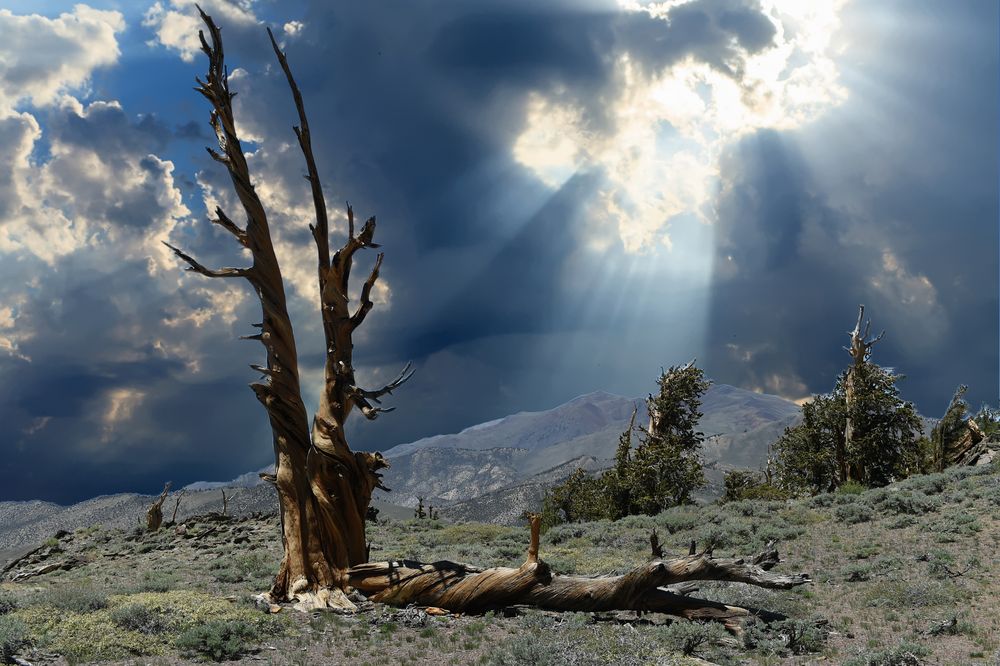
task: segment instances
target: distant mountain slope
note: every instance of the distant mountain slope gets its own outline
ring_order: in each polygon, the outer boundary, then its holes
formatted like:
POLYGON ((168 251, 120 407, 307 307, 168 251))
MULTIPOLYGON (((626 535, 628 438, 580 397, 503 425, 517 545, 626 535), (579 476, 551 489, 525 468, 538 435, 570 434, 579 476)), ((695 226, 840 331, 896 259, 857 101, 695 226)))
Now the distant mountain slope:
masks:
MULTIPOLYGON (((385 452, 392 465, 383 480, 394 492, 373 496, 373 505, 380 509, 380 517, 408 518, 419 497, 439 509, 443 518, 502 523, 516 522, 524 508, 537 508, 546 488, 569 475, 577 466, 595 472, 610 466, 620 433, 625 429, 635 404, 639 407, 638 424, 645 422, 644 401, 596 391, 546 411, 519 413, 467 428, 457 433, 426 438, 391 448, 385 452)), ((709 485, 702 494, 707 498, 718 494, 725 471, 734 467, 758 467, 765 463, 768 448, 787 427, 801 420, 799 406, 776 396, 761 394, 718 383, 704 395, 700 428, 707 435, 703 451, 709 485)), ((119 494, 94 498, 68 507, 45 502, 0 502, 0 562, 6 553, 45 539, 59 529, 71 530, 96 524, 127 529, 140 523, 153 497, 135 494, 119 494)), ((274 489, 260 481, 258 473, 271 467, 238 476, 230 482, 197 482, 186 486, 178 517, 221 510, 221 488, 239 489, 229 505, 233 515, 277 511, 274 489)), ((927 432, 937 420, 924 419, 927 432)), ((164 510, 172 509, 172 498, 164 510)))
POLYGON ((632 411, 633 399, 599 391, 580 396, 553 409, 537 412, 522 412, 467 428, 456 434, 439 435, 396 446, 382 453, 389 459, 396 459, 420 449, 435 448, 487 449, 498 448, 521 448, 534 451, 579 437, 589 435, 627 420, 632 411))
MULTIPOLYGON (((426 438, 391 448, 384 453, 393 466, 385 473, 385 484, 393 490, 392 501, 409 507, 420 497, 438 506, 469 500, 507 488, 538 485, 535 476, 577 459, 591 459, 596 470, 610 465, 620 433, 626 428, 635 405, 640 409, 637 424, 642 425, 646 418, 644 400, 599 392, 582 395, 560 406, 542 412, 523 412, 468 428, 457 433, 426 438)), ((707 438, 702 452, 707 463, 717 463, 721 468, 761 466, 766 459, 768 445, 800 418, 800 406, 784 399, 716 383, 704 395, 700 426, 707 438)))

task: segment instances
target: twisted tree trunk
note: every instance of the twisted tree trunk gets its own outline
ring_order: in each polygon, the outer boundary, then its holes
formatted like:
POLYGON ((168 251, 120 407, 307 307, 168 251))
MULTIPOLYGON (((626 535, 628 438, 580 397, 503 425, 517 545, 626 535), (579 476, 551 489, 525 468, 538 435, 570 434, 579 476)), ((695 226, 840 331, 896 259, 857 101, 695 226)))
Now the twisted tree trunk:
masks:
POLYGON ((284 556, 270 593, 278 602, 295 598, 322 606, 351 606, 341 591, 345 587, 344 570, 367 560, 365 518, 373 489, 381 486, 379 470, 388 466, 379 453, 351 452, 344 436, 344 424, 355 406, 370 420, 385 410, 372 405, 410 377, 409 365, 394 382, 371 392, 357 386, 354 375, 352 335, 374 305, 369 297, 380 272, 381 253, 362 288, 360 303, 352 313, 349 309, 348 284, 354 254, 360 249, 378 247, 374 242, 375 218, 368 219, 359 233, 355 233, 353 210, 348 206, 348 241, 331 258, 327 210, 311 146, 310 132, 300 94, 284 57, 269 30, 270 40, 292 91, 301 124, 294 129, 306 162, 317 224, 310 225, 317 248, 322 320, 326 343, 325 385, 311 428, 301 396, 294 331, 288 314, 282 276, 274 250, 265 210, 255 191, 235 124, 220 29, 206 13, 200 12, 211 41, 199 30, 202 49, 210 61, 207 75, 197 89, 212 105, 210 121, 218 140, 219 150, 207 149, 212 158, 226 167, 247 219, 245 228, 238 226, 219 207, 213 220, 252 253, 251 267, 210 270, 177 248, 167 245, 194 271, 210 278, 245 278, 256 292, 263 310, 259 333, 245 338, 261 341, 266 350, 266 365, 251 365, 265 377, 250 386, 267 411, 272 431, 276 472, 267 479, 276 486, 279 499, 284 556))

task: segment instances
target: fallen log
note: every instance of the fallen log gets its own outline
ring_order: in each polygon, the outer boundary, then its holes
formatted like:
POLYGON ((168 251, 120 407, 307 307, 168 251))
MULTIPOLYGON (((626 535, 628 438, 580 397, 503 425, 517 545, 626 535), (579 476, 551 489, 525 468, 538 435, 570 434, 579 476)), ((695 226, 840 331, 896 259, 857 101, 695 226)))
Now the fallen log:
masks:
MULTIPOLYGON (((753 559, 714 558, 710 550, 677 558, 658 558, 637 567, 624 575, 591 578, 585 577, 553 575, 548 565, 538 557, 539 537, 539 519, 534 515, 531 519, 531 538, 526 561, 518 568, 500 567, 483 569, 470 565, 446 561, 423 563, 407 560, 375 562, 356 565, 345 572, 347 588, 359 592, 371 601, 397 606, 427 606, 465 613, 479 613, 515 605, 525 605, 553 611, 580 611, 589 612, 623 610, 658 612, 690 619, 722 621, 730 630, 738 631, 740 620, 755 614, 767 620, 779 617, 775 614, 684 596, 693 586, 691 581, 721 581, 745 583, 767 588, 786 589, 812 582, 807 574, 780 575, 769 571, 781 561, 773 543, 753 559)), ((344 610, 353 610, 353 604, 346 596, 339 600, 328 598, 314 599, 307 593, 298 597, 298 608, 305 609, 337 606, 344 610)))

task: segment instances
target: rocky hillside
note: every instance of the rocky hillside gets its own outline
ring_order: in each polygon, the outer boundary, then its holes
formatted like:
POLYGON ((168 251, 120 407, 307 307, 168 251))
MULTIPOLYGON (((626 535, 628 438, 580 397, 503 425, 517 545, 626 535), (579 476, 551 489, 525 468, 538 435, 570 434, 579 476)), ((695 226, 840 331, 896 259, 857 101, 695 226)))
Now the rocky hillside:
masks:
MULTIPOLYGON (((597 392, 586 394, 548 411, 520 413, 468 428, 458 433, 436 436, 397 446, 383 453, 393 463, 384 480, 393 491, 392 501, 405 506, 415 506, 418 496, 437 506, 464 503, 456 512, 471 517, 478 503, 468 501, 491 493, 503 498, 507 489, 519 488, 518 494, 525 495, 524 489, 550 482, 552 469, 576 469, 572 462, 586 459, 594 470, 609 466, 620 434, 626 429, 634 407, 639 406, 638 423, 643 423, 644 400, 597 392)), ((700 427, 707 436, 703 451, 705 462, 720 470, 736 467, 758 467, 766 460, 767 446, 801 417, 798 405, 778 397, 756 393, 726 385, 713 385, 704 397, 700 427)), ((495 498, 484 498, 483 511, 476 519, 487 519, 487 515, 519 513, 516 509, 488 509, 485 504, 496 505, 495 498)))

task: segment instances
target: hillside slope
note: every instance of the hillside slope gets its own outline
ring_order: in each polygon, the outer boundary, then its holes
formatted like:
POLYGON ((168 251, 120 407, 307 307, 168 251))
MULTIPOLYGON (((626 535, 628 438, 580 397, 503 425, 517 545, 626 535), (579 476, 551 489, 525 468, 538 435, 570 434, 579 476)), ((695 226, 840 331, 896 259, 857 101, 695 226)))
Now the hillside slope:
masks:
MULTIPOLYGON (((610 465, 620 435, 626 428, 636 405, 639 409, 637 424, 642 425, 646 417, 643 400, 594 391, 549 410, 519 413, 468 428, 458 433, 432 437, 393 447, 383 453, 393 465, 385 474, 386 485, 393 489, 392 501, 405 506, 415 506, 418 496, 435 505, 443 506, 516 487, 539 485, 534 477, 578 459, 593 459, 595 470, 610 465), (471 472, 477 464, 483 473, 471 472)), ((716 383, 704 394, 700 429, 707 435, 702 454, 705 461, 718 469, 760 466, 766 459, 768 445, 800 419, 800 407, 788 400, 716 383)))
MULTIPOLYGON (((828 494, 786 502, 744 502, 676 507, 657 515, 558 526, 543 534, 538 555, 558 574, 593 575, 624 571, 649 559, 649 531, 656 528, 667 555, 687 553, 690 541, 713 546, 717 557, 751 555, 777 539, 784 572, 809 572, 815 584, 790 590, 769 590, 734 584, 704 582, 694 596, 781 613, 790 619, 768 626, 749 618, 740 641, 715 626, 677 622, 661 614, 607 613, 549 614, 522 610, 499 614, 431 617, 419 609, 393 609, 374 604, 355 616, 262 613, 239 601, 266 588, 282 554, 276 516, 227 519, 211 516, 188 519, 182 529, 137 535, 118 529, 92 528, 63 535, 3 575, 0 594, 9 611, 0 621, 19 622, 33 644, 18 649, 33 664, 54 653, 76 663, 160 655, 169 663, 193 663, 196 652, 178 660, 177 640, 207 618, 221 618, 242 628, 232 657, 254 658, 251 651, 269 646, 263 656, 272 660, 294 654, 295 663, 328 663, 333 656, 377 655, 385 663, 584 664, 688 664, 681 652, 715 664, 843 664, 847 665, 1000 664, 1000 581, 995 574, 1000 564, 1000 464, 911 478, 891 486, 855 494, 828 494), (54 570, 15 582, 10 579, 52 566, 54 570), (147 634, 130 627, 154 626, 147 634)), ((371 528, 372 559, 452 560, 486 566, 516 566, 525 559, 526 528, 409 519, 384 521, 371 528)))

